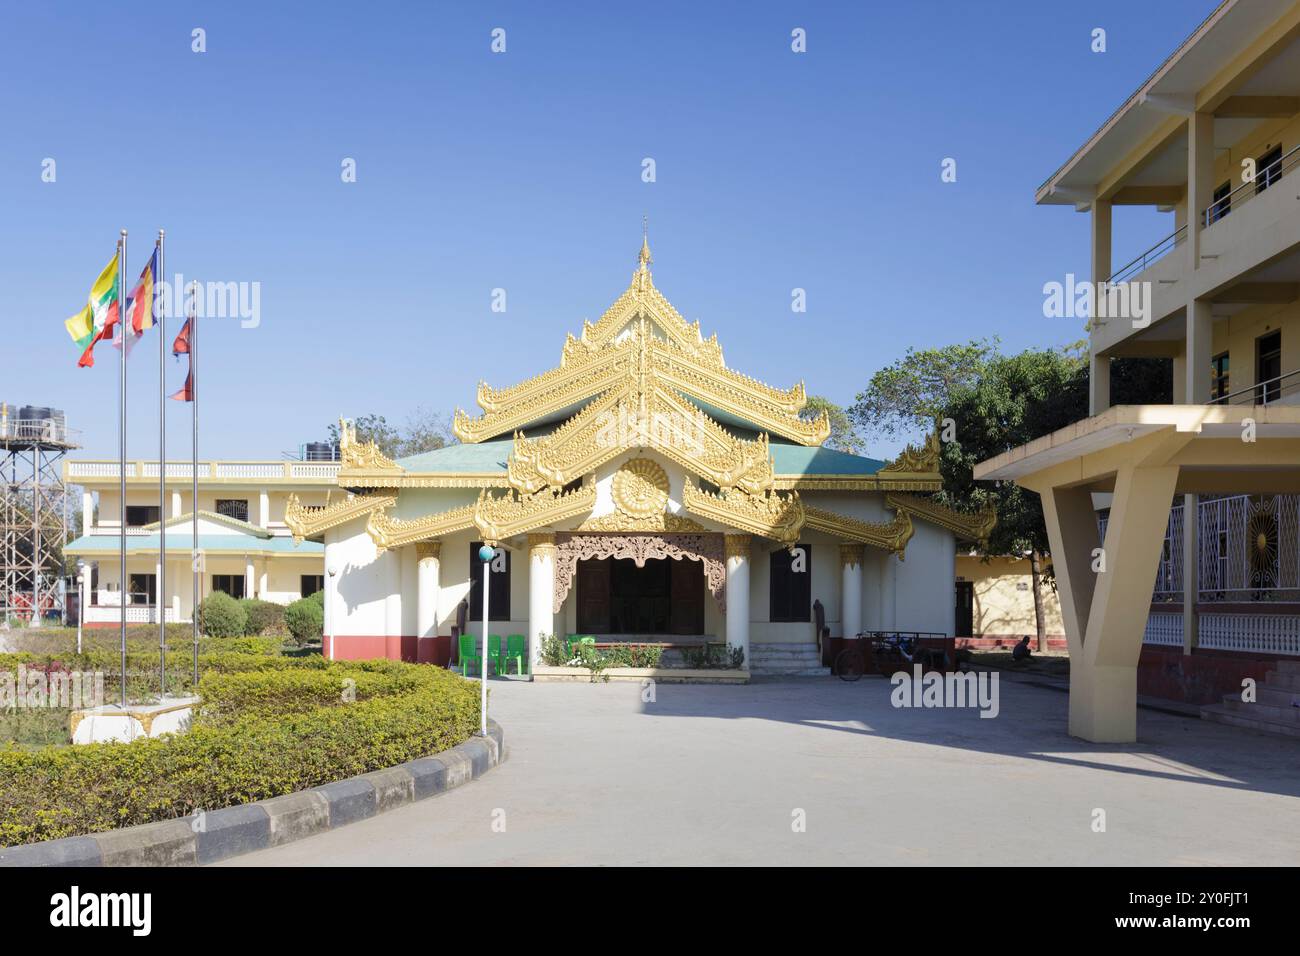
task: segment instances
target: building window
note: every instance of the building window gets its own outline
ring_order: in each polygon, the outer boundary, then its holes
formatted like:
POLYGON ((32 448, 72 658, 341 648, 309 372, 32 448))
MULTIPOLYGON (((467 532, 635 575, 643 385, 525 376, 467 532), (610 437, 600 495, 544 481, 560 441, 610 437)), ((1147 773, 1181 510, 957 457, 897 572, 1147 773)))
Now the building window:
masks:
POLYGON ((1282 171, 1281 167, 1282 151, 1281 143, 1260 157, 1256 163, 1256 193, 1262 192, 1278 181, 1281 177, 1282 171))
POLYGON ((1281 330, 1261 336, 1257 341, 1256 404, 1266 404, 1280 397, 1281 384, 1278 380, 1281 376, 1281 330))
POLYGON ((1208 212, 1207 225, 1212 223, 1228 215, 1231 211, 1231 199, 1232 185, 1231 181, 1227 181, 1214 190, 1213 197, 1213 202, 1208 212))
POLYGON ((242 599, 245 595, 245 580, 243 575, 233 574, 213 574, 211 591, 215 592, 219 591, 237 599, 242 599))
POLYGON ((1220 402, 1229 394, 1230 386, 1230 370, 1229 353, 1225 351, 1212 358, 1211 381, 1211 388, 1210 393, 1212 402, 1216 403, 1220 402))
POLYGON ((811 607, 811 564, 812 550, 809 544, 799 543, 792 549, 779 548, 770 555, 770 608, 769 621, 784 623, 810 621, 811 607))
POLYGON ((242 521, 247 522, 249 510, 248 501, 244 499, 216 499, 215 505, 217 514, 242 521))
POLYGON ((300 579, 300 596, 304 598, 316 593, 324 590, 324 575, 303 574, 300 579))
POLYGON ((126 522, 128 527, 139 527, 160 521, 160 506, 152 505, 127 505, 126 510, 126 522))
MULTIPOLYGON (((510 621, 511 566, 510 554, 506 549, 498 547, 492 563, 489 604, 489 621, 510 621)), ((478 553, 484 542, 472 542, 469 549, 470 557, 470 570, 469 621, 481 621, 483 616, 482 586, 483 564, 478 553)))
POLYGON ((156 575, 151 573, 133 573, 128 575, 128 604, 153 606, 156 601, 157 592, 156 588, 157 582, 156 575))

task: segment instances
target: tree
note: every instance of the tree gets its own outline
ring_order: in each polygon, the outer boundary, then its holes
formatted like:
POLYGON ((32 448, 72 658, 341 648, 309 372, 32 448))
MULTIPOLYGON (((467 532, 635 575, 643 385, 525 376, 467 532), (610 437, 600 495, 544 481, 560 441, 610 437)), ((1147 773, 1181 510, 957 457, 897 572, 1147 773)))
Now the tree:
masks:
POLYGON ((977 381, 986 364, 997 355, 998 342, 996 338, 973 340, 968 343, 920 350, 909 348, 903 358, 876 372, 848 410, 848 415, 870 434, 891 438, 912 438, 933 428, 935 422, 943 417, 939 413, 954 392, 977 381))
POLYGON ((800 417, 806 420, 813 420, 824 410, 827 414, 831 429, 829 436, 824 445, 851 454, 857 454, 862 445, 862 441, 856 431, 855 424, 844 409, 823 396, 810 395, 800 417))
MULTIPOLYGON (((353 422, 357 440, 362 443, 373 442, 381 453, 391 458, 403 458, 437 449, 456 442, 452 428, 451 416, 420 406, 408 417, 404 430, 400 430, 390 425, 383 415, 370 414, 358 417, 353 422)), ((339 442, 338 424, 331 424, 328 428, 329 437, 332 442, 339 442)))

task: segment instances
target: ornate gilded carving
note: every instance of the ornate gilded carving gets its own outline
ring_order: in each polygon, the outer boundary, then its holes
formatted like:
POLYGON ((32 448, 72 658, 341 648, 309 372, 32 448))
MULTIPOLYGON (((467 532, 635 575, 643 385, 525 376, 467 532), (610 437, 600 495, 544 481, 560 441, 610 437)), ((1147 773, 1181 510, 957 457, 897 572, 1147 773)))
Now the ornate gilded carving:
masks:
POLYGON ((623 464, 614 475, 612 481, 612 496, 615 506, 625 514, 634 518, 643 518, 664 512, 668 501, 669 487, 668 477, 662 467, 652 460, 644 458, 635 458, 623 464))
POLYGON ((688 477, 683 488, 683 505, 693 513, 751 533, 774 539, 788 545, 795 543, 804 524, 804 506, 797 493, 780 494, 775 492, 753 496, 738 489, 715 495, 696 489, 688 477))
POLYGON ((527 534, 527 546, 530 557, 554 558, 556 543, 556 536, 554 532, 536 532, 527 534))
POLYGON ((286 504, 285 521, 297 543, 308 537, 312 537, 355 518, 392 506, 396 501, 396 497, 389 495, 353 495, 321 507, 304 506, 295 494, 290 493, 286 504))
POLYGON ((561 494, 546 491, 524 496, 512 494, 496 498, 486 491, 482 492, 475 506, 474 523, 486 543, 496 544, 504 539, 590 512, 595 503, 596 490, 594 484, 561 494))
POLYGON ((419 541, 414 544, 416 550, 417 560, 432 559, 440 559, 441 551, 441 541, 437 540, 430 541, 419 541))
POLYGON ((359 442, 356 437, 355 424, 351 421, 340 417, 339 426, 339 450, 342 470, 383 471, 394 471, 401 473, 402 469, 390 458, 384 455, 373 442, 359 442))
POLYGON ((861 567, 864 557, 864 545, 858 544, 841 543, 839 549, 841 567, 861 567))
POLYGON ((613 535, 561 533, 556 535, 555 581, 552 612, 558 613, 575 580, 579 560, 608 558, 631 559, 641 568, 650 559, 696 560, 702 562, 707 586, 722 613, 726 608, 726 580, 722 536, 717 534, 613 535))
POLYGON ((977 513, 960 512, 932 499, 905 494, 891 494, 886 496, 886 506, 922 519, 951 531, 961 540, 976 542, 982 549, 987 547, 989 537, 997 522, 997 510, 990 508, 977 513))
POLYGON ((906 512, 897 512, 891 521, 882 523, 865 522, 859 519, 805 504, 804 508, 805 524, 807 528, 853 542, 857 542, 902 555, 914 532, 914 527, 906 512))
POLYGON ((752 536, 747 534, 725 534, 724 539, 724 557, 729 560, 734 558, 743 559, 749 559, 752 547, 752 536))
POLYGON ((617 511, 597 518, 589 518, 577 527, 577 531, 628 532, 673 532, 694 533, 708 531, 704 526, 684 516, 662 512, 642 518, 635 518, 617 511))
POLYGON ((880 469, 881 474, 897 473, 918 474, 937 473, 939 469, 940 448, 938 432, 930 434, 921 449, 909 444, 894 461, 880 469))
POLYGON ((469 529, 474 526, 475 504, 470 504, 408 520, 394 518, 385 510, 373 511, 367 523, 367 531, 379 552, 469 529))

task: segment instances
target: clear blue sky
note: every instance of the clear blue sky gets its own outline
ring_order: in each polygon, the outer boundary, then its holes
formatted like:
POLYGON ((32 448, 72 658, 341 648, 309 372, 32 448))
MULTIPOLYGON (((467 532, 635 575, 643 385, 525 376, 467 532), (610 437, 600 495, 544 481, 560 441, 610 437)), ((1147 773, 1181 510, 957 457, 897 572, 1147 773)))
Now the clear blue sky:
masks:
MULTIPOLYGON (((116 454, 116 371, 106 347, 95 370, 80 370, 62 321, 79 308, 122 227, 131 230, 130 279, 142 268, 159 226, 168 230, 168 271, 211 280, 261 282, 261 327, 211 321, 203 332, 202 456, 271 457, 323 436, 332 419, 376 412, 400 424, 416 406, 472 409, 476 381, 506 385, 556 365, 565 334, 596 318, 627 285, 648 214, 656 283, 681 312, 721 340, 728 364, 780 387, 798 381, 847 405, 875 369, 918 347, 998 334, 1008 349, 1065 344, 1082 336, 1077 321, 1042 318, 1042 283, 1087 271, 1088 220, 1067 207, 1035 208, 1033 192, 1214 7, 1214 0, 1096 0, 1092 2, 602 3, 236 3, 10 4, 1 18, 0 265, 7 294, 0 400, 65 408, 91 456, 116 454), (807 29, 808 53, 790 52, 792 28, 807 29), (1107 53, 1090 52, 1090 30, 1107 29, 1107 53), (790 312, 793 287, 807 289, 807 314, 790 312), (939 181, 944 157, 958 160, 958 182, 939 181), (506 29, 507 53, 490 53, 490 31, 506 29), (358 182, 340 182, 342 158, 356 159, 358 182), (207 53, 191 53, 192 28, 207 30, 207 53), (657 160, 657 183, 641 182, 642 158, 657 160), (507 313, 489 310, 495 287, 507 289, 507 313), (44 158, 57 160, 57 183, 40 181, 44 158)), ((131 358, 129 455, 157 455, 157 363, 153 340, 131 358)), ((1172 227, 1152 213, 1119 219, 1115 255, 1119 263, 1172 227)), ((188 408, 170 402, 172 454, 188 456, 188 408)), ((168 358, 169 386, 180 387, 184 367, 168 358)))

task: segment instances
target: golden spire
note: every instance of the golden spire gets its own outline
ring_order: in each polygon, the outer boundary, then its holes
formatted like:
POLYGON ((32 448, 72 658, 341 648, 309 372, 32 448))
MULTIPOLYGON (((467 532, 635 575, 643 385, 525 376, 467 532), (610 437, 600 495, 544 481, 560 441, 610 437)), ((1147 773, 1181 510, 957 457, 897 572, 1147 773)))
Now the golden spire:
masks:
POLYGON ((648 267, 653 261, 648 244, 648 218, 643 215, 643 243, 639 255, 640 271, 644 272, 648 271, 648 267))

